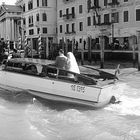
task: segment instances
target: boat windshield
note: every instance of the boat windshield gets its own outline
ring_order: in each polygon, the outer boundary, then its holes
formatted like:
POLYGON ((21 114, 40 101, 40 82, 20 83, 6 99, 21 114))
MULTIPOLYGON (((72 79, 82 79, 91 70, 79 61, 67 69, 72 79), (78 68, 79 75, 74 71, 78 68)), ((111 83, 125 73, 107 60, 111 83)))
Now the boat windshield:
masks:
POLYGON ((78 83, 84 85, 96 85, 96 80, 94 80, 94 79, 84 75, 75 73, 70 71, 68 71, 61 69, 58 68, 50 65, 44 65, 33 63, 29 63, 8 61, 5 65, 5 69, 6 71, 10 71, 19 73, 31 75, 38 76, 46 78, 52 78, 58 80, 60 80, 66 82, 71 82, 78 83))

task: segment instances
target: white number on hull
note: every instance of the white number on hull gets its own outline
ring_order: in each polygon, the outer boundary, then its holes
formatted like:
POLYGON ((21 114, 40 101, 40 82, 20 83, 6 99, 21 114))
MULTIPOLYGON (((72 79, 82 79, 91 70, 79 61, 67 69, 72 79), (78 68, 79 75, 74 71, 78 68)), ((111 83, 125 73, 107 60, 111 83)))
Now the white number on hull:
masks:
POLYGON ((83 86, 75 85, 71 85, 71 89, 76 92, 85 93, 85 87, 83 86))

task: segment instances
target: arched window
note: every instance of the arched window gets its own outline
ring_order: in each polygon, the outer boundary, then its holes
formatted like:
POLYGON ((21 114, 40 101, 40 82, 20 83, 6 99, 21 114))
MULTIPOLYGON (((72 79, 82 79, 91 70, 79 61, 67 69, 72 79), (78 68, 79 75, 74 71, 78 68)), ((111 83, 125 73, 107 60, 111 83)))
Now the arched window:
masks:
POLYGON ((47 21, 47 17, 46 13, 43 13, 42 15, 42 19, 43 21, 47 21))

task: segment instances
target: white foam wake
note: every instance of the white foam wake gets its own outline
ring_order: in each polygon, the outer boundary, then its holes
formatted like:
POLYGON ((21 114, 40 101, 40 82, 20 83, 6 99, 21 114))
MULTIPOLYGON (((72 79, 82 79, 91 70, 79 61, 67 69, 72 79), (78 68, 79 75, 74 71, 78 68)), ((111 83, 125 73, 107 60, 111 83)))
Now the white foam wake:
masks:
POLYGON ((106 107, 105 109, 108 110, 119 113, 119 114, 124 115, 133 115, 140 116, 140 91, 137 89, 132 88, 128 86, 127 86, 124 92, 125 93, 121 95, 119 99, 121 102, 118 104, 113 104, 106 107))

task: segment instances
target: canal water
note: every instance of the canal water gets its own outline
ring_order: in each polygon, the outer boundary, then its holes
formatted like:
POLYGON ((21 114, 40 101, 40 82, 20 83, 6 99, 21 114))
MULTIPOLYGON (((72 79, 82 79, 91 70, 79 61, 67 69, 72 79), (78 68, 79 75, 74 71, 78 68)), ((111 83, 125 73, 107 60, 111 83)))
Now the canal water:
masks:
POLYGON ((121 103, 117 104, 109 105, 104 108, 97 110, 93 110, 90 108, 86 107, 62 104, 58 103, 54 103, 35 98, 32 96, 24 92, 16 93, 13 91, 9 92, 5 90, 0 89, 0 140, 140 140, 140 72, 134 71, 128 72, 126 69, 127 73, 124 72, 120 77, 121 81, 125 82, 126 84, 124 92, 120 96, 121 103))

